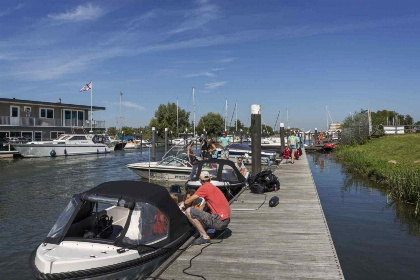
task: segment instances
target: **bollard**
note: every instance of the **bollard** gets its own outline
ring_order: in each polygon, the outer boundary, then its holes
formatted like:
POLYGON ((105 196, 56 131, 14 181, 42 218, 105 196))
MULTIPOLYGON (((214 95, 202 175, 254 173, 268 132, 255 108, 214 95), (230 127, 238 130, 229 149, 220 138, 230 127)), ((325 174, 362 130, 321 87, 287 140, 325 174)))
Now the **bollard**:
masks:
POLYGON ((315 144, 318 144, 317 141, 318 134, 317 129, 316 127, 314 130, 314 138, 315 144))
POLYGON ((168 149, 168 128, 165 128, 165 136, 164 134, 165 140, 164 140, 165 142, 165 154, 167 153, 168 149))
POLYGON ((155 154, 156 150, 155 143, 156 134, 155 136, 156 132, 155 127, 152 127, 152 148, 151 146, 152 150, 152 160, 155 161, 156 159, 155 154))
POLYGON ((280 133, 281 149, 281 153, 283 153, 285 148, 285 136, 284 123, 280 123, 280 133))
MULTIPOLYGON (((306 142, 306 134, 307 133, 303 132, 303 144, 305 144, 306 142)), ((305 145, 303 145, 303 146, 304 146, 305 145)))
POLYGON ((261 105, 260 105, 255 104, 251 105, 251 142, 252 162, 252 174, 255 175, 261 172, 261 105))
POLYGON ((142 135, 142 130, 140 133, 140 144, 141 154, 142 152, 142 145, 143 141, 142 140, 143 136, 142 135))

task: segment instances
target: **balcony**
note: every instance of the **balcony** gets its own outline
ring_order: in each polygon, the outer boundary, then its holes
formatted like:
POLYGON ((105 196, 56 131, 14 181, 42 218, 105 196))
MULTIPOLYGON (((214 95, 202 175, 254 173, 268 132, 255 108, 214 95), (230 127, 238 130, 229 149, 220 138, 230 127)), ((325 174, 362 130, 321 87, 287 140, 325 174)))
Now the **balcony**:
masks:
MULTIPOLYGON (((25 117, 18 117, 0 116, 0 126, 12 126, 35 127, 79 127, 90 128, 90 120, 83 120, 72 119, 68 120, 56 119, 43 118, 25 117)), ((93 120, 92 127, 100 129, 105 129, 105 121, 93 120)))

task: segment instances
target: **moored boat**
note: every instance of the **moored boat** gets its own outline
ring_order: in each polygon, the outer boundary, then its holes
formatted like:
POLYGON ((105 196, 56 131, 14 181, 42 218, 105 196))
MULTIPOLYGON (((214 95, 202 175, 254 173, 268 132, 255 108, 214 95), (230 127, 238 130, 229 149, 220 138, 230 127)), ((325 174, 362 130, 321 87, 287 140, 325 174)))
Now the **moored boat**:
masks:
POLYGON ((83 193, 75 195, 62 213, 42 244, 32 253, 29 262, 32 274, 35 279, 53 279, 57 280, 66 279, 141 279, 146 278, 188 239, 194 231, 185 215, 180 211, 178 205, 174 202, 165 188, 161 186, 144 182, 132 181, 117 181, 104 183, 83 193))

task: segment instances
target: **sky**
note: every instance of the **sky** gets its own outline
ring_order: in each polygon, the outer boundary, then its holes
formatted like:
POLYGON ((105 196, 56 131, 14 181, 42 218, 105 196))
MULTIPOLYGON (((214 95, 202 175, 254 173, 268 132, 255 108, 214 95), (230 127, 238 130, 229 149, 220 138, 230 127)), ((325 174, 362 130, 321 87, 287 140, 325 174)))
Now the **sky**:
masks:
POLYGON ((38 1, 0 0, 0 97, 56 102, 60 97, 63 103, 90 105, 90 93, 78 91, 89 81, 93 82, 93 105, 106 107, 106 111, 94 113, 94 119, 105 120, 107 127, 116 126, 119 113, 119 92, 123 93, 123 125, 136 127, 148 124, 159 104, 178 101, 181 108, 192 111, 192 87, 195 87, 197 120, 208 112, 224 114, 225 99, 228 99, 228 123, 232 123, 233 109, 238 102, 238 118, 246 125, 250 125, 250 104, 260 104, 263 123, 274 127, 280 110, 280 121, 286 123, 286 111, 289 111, 289 125, 307 130, 326 127, 326 105, 334 122, 340 122, 353 111, 363 109, 379 110, 386 109, 412 115, 415 121, 420 120, 419 100, 420 102, 420 1, 357 0, 349 1, 292 0, 274 1, 198 1, 167 0, 75 1, 38 1))

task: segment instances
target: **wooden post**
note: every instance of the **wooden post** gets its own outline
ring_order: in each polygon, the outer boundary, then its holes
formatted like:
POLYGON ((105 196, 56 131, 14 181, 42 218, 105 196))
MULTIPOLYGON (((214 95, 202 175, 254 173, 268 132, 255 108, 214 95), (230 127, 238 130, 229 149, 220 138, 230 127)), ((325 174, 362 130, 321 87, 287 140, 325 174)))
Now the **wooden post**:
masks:
POLYGON ((168 128, 165 128, 165 136, 164 134, 165 140, 164 138, 165 146, 165 154, 167 153, 168 149, 168 128))
POLYGON ((255 175, 261 172, 261 105, 260 105, 255 104, 251 105, 251 142, 252 162, 252 174, 255 175))
POLYGON ((283 153, 285 148, 285 136, 284 123, 280 123, 280 135, 281 149, 281 153, 283 153))
POLYGON ((142 153, 142 147, 143 139, 142 141, 143 136, 142 135, 142 130, 140 133, 140 148, 142 153))
POLYGON ((155 136, 156 132, 156 131, 155 127, 152 127, 152 148, 151 146, 152 150, 152 160, 155 161, 156 159, 155 155, 156 149, 155 142, 156 134, 155 136))
POLYGON ((314 139, 316 145, 317 143, 316 142, 318 135, 317 128, 315 128, 314 131, 314 139))
POLYGON ((302 145, 303 147, 306 142, 306 134, 307 133, 303 132, 303 145, 302 145))

